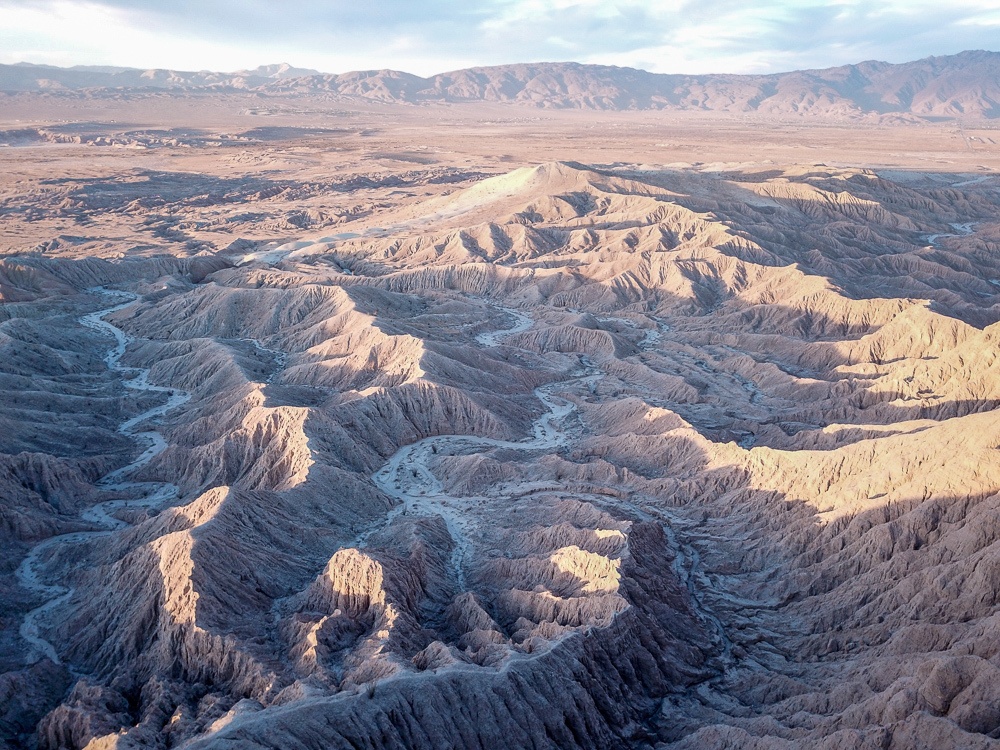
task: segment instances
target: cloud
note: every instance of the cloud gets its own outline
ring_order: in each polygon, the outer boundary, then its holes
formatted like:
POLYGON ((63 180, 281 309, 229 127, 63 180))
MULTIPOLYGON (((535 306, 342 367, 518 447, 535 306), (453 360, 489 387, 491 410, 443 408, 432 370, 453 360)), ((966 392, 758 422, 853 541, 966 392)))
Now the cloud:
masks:
POLYGON ((933 2, 923 0, 793 0, 748 3, 743 0, 663 0, 659 2, 592 0, 421 0, 385 0, 375 3, 341 0, 169 0, 0 0, 0 61, 28 58, 38 62, 134 65, 140 67, 231 70, 279 60, 335 72, 356 69, 390 67, 426 74, 467 66, 549 60, 575 60, 641 67, 659 72, 765 72, 879 59, 897 62, 972 48, 996 47, 995 35, 1000 19, 1000 0, 933 2))

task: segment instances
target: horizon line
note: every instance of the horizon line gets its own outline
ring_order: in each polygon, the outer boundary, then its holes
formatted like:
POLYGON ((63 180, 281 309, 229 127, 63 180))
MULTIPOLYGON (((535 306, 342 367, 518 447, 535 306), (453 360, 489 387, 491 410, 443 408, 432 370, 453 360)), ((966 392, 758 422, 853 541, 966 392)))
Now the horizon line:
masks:
POLYGON ((898 66, 942 58, 958 57, 974 53, 1000 55, 1000 50, 976 49, 967 49, 953 54, 931 55, 898 63, 875 59, 869 59, 823 67, 797 68, 767 73, 736 73, 723 71, 694 73, 657 73, 643 68, 595 63, 584 63, 574 60, 544 60, 471 66, 441 71, 426 76, 395 68, 368 68, 350 69, 339 72, 322 71, 311 68, 302 68, 289 62, 265 63, 256 67, 230 71, 214 70, 209 68, 189 69, 178 67, 143 67, 108 64, 79 64, 63 66, 46 63, 36 63, 24 60, 13 63, 0 63, 0 67, 35 67, 67 71, 80 70, 105 70, 146 72, 151 71, 161 71, 198 74, 207 73, 230 75, 252 74, 263 68, 287 66, 291 68, 310 71, 302 76, 290 76, 290 78, 304 78, 320 76, 342 76, 354 73, 397 73, 425 80, 429 80, 436 77, 470 70, 549 65, 574 65, 582 67, 637 71, 652 76, 666 76, 691 77, 723 75, 737 77, 772 77, 797 72, 819 71, 870 64, 880 64, 898 66))

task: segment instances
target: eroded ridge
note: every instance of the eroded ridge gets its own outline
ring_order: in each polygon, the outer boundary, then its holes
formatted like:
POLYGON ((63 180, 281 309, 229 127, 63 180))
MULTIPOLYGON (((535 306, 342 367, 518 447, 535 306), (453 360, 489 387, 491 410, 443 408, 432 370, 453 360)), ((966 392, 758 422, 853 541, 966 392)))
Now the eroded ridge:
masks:
MULTIPOLYGON (((116 419, 99 456, 50 456, 51 499, 87 488, 81 508, 69 508, 41 531, 18 531, 20 589, 32 595, 17 612, 22 663, 4 675, 6 690, 46 675, 37 718, 18 735, 40 746, 226 747, 613 747, 994 747, 997 741, 996 508, 1000 485, 997 359, 997 194, 992 182, 961 175, 890 178, 868 170, 825 167, 701 170, 545 164, 483 179, 353 219, 337 231, 187 259, 137 258, 121 263, 3 260, 3 285, 18 289, 25 314, 0 326, 27 369, 43 367, 42 351, 59 351, 66 382, 140 397, 116 419), (84 317, 83 356, 28 316, 61 304, 79 317, 77 291, 112 282, 137 297, 84 317), (137 442, 145 452, 120 468, 137 442)), ((6 458, 10 481, 32 485, 34 460, 6 458)), ((25 518, 42 502, 25 494, 25 518)), ((46 435, 63 434, 34 412, 46 435)))

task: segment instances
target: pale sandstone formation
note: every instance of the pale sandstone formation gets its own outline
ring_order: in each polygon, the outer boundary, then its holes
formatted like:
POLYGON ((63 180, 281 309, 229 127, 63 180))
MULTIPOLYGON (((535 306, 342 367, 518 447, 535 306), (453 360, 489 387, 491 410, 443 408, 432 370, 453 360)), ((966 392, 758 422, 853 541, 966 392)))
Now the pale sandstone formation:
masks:
POLYGON ((311 237, 246 253, 109 261, 5 260, 6 370, 9 391, 46 368, 71 422, 5 406, 3 534, 16 546, 2 585, 18 594, 5 611, 4 640, 30 657, 5 661, 0 690, 11 696, 31 683, 30 711, 0 716, 5 742, 40 747, 330 747, 985 748, 1000 745, 997 517, 1000 482, 996 328, 1000 298, 995 189, 892 181, 867 170, 824 167, 761 171, 599 169, 557 161, 482 180, 354 226, 353 237, 311 237), (142 451, 119 423, 163 401, 163 393, 126 388, 101 359, 114 342, 74 322, 108 302, 91 289, 101 284, 137 292, 139 300, 105 317, 131 338, 122 361, 158 386, 191 395, 150 423, 167 445, 128 472, 134 488, 98 480, 142 451), (17 632, 23 617, 56 596, 60 604, 33 616, 61 666, 17 632), (9 573, 45 538, 30 567, 39 580, 9 573), (136 501, 155 487, 174 489, 158 506, 136 501))

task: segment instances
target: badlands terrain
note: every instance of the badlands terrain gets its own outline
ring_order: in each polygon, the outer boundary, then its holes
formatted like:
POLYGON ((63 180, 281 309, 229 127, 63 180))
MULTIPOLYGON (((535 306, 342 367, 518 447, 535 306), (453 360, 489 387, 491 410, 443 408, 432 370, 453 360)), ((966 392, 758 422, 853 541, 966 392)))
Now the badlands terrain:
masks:
POLYGON ((923 120, 906 125, 738 114, 563 111, 490 103, 412 106, 335 101, 323 95, 226 91, 210 94, 3 95, 0 177, 0 748, 755 748, 991 748, 1000 746, 1000 153, 993 121, 923 120))

